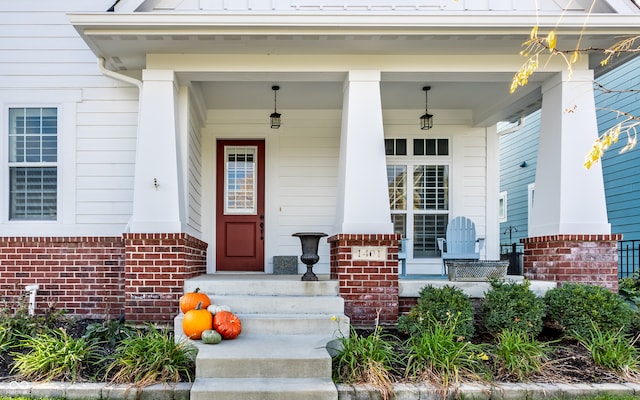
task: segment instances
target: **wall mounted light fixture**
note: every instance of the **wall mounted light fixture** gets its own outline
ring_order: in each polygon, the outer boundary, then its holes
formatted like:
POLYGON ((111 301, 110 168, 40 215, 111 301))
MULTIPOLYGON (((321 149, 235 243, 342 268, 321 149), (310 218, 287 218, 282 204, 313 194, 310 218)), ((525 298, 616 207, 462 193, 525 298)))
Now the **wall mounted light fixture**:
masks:
POLYGON ((423 91, 425 91, 425 114, 423 114, 420 118, 420 126, 421 130, 428 130, 432 128, 433 126, 433 115, 428 112, 428 92, 431 88, 430 86, 427 86, 423 87, 423 91))
POLYGON ((277 112, 277 92, 280 88, 279 86, 275 85, 271 87, 274 92, 274 111, 270 116, 270 127, 273 129, 278 129, 281 125, 281 114, 277 112))

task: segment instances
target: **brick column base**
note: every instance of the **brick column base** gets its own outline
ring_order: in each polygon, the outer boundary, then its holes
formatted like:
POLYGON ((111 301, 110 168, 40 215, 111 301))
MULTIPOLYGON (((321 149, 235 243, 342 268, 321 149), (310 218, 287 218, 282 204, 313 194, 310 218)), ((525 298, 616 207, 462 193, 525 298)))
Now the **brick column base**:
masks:
POLYGON ((533 280, 555 281, 560 284, 564 282, 593 284, 605 287, 617 293, 618 288, 618 265, 617 242, 622 239, 622 235, 594 235, 561 234, 520 239, 524 246, 524 277, 533 280))
POLYGON ((206 273, 206 254, 207 244, 185 233, 152 234, 138 233, 129 233, 124 235, 126 261, 125 266, 125 320, 130 321, 170 322, 177 315, 179 308, 179 299, 183 293, 184 283, 186 279, 206 273))
POLYGON ((399 302, 398 293, 398 261, 397 257, 400 235, 392 234, 337 234, 326 239, 330 245, 330 267, 331 279, 339 279, 339 291, 345 302, 345 313, 350 319, 352 324, 358 326, 374 326, 378 317, 380 325, 397 323, 399 302))

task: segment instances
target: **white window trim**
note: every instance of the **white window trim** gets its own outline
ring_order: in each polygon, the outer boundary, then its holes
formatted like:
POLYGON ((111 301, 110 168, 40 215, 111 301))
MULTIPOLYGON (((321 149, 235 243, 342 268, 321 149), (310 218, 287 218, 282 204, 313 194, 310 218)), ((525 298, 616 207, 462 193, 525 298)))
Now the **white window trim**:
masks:
POLYGON ((507 222, 508 218, 507 194, 507 191, 503 191, 499 193, 498 200, 498 220, 500 223, 507 222))
POLYGON ((527 226, 529 227, 533 224, 531 219, 532 215, 532 211, 534 203, 535 187, 535 183, 530 183, 527 187, 528 194, 527 197, 527 205, 528 203, 527 210, 527 226))
MULTIPOLYGON (((19 235, 42 236, 42 225, 74 224, 76 212, 75 198, 76 182, 76 167, 77 103, 81 101, 81 90, 26 90, 22 91, 12 90, 0 91, 0 98, 11 100, 0 104, 2 111, 0 115, 0 141, 3 145, 0 151, 0 174, 3 184, 0 195, 0 235, 8 235, 15 236, 19 235), (57 170, 57 220, 9 220, 9 200, 8 125, 9 121, 8 114, 10 108, 58 108, 58 149, 57 170), (35 103, 32 99, 39 99, 35 103)), ((46 234, 55 236, 56 232, 51 231, 46 234)))
MULTIPOLYGON (((449 202, 447 210, 435 210, 427 212, 419 212, 414 214, 431 214, 429 215, 442 214, 455 215, 452 210, 453 206, 452 187, 453 183, 453 142, 451 136, 439 136, 438 139, 449 139, 449 155, 445 156, 440 155, 436 156, 419 156, 413 155, 413 139, 420 139, 420 137, 407 136, 405 137, 386 137, 389 139, 407 139, 407 155, 391 156, 386 156, 386 165, 403 165, 407 167, 407 210, 403 210, 407 217, 405 222, 407 238, 410 239, 406 251, 407 261, 414 261, 412 243, 414 227, 413 218, 408 218, 409 211, 414 216, 413 205, 411 190, 413 190, 413 184, 408 181, 412 179, 413 169, 414 165, 429 165, 431 166, 440 165, 448 167, 449 181, 449 202)), ((427 263, 431 260, 440 260, 436 258, 420 258, 414 260, 427 263)), ((390 210, 392 214, 399 214, 398 210, 390 210)))

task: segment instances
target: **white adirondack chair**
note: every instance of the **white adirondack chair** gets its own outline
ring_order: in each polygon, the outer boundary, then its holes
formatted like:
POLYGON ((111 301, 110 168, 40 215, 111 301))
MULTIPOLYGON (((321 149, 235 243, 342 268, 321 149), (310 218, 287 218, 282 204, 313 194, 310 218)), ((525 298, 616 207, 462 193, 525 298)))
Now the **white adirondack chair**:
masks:
POLYGON ((477 238, 476 233, 475 224, 468 218, 460 216, 450 221, 447 226, 446 233, 446 238, 437 238, 438 246, 442 256, 443 264, 443 275, 447 274, 447 260, 479 260, 481 251, 484 245, 484 238, 477 238))

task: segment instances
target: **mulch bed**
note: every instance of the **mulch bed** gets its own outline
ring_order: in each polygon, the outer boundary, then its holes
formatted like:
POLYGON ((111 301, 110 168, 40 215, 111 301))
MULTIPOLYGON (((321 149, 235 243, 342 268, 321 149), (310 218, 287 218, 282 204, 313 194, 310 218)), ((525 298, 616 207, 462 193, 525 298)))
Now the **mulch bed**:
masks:
MULTIPOLYGON (((549 360, 541 374, 530 377, 529 382, 546 383, 622 383, 626 380, 611 371, 596 365, 591 357, 590 353, 585 347, 573 340, 563 339, 561 332, 546 327, 537 339, 542 342, 556 341, 552 344, 553 350, 549 356, 549 360)), ((480 344, 489 344, 494 343, 494 339, 486 332, 484 332, 476 325, 476 333, 470 342, 480 344)), ((383 327, 383 334, 398 338, 398 342, 408 339, 406 335, 390 327, 383 327)), ((502 374, 494 369, 493 373, 496 381, 514 383, 521 382, 515 377, 502 374)), ((373 333, 373 329, 355 329, 358 335, 365 336, 373 333)), ((397 375, 396 380, 402 381, 403 377, 397 375)), ((398 351, 402 351, 402 346, 397 346, 398 351)))

